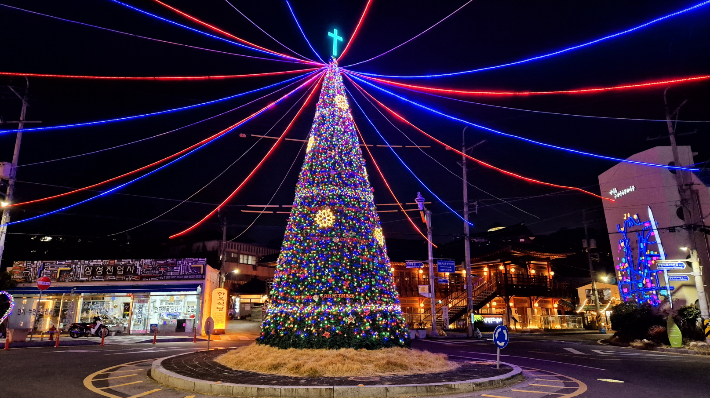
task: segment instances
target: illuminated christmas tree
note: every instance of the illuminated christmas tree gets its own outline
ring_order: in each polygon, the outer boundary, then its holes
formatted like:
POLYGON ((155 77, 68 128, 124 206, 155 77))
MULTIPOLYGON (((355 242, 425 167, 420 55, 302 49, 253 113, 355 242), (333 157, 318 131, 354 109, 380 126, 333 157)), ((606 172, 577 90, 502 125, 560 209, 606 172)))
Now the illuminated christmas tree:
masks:
POLYGON ((284 348, 362 348, 372 349, 408 345, 407 332, 393 278, 383 236, 356 131, 337 63, 331 62, 324 78, 313 124, 309 135, 305 160, 300 176, 275 275, 271 298, 257 343, 284 348))

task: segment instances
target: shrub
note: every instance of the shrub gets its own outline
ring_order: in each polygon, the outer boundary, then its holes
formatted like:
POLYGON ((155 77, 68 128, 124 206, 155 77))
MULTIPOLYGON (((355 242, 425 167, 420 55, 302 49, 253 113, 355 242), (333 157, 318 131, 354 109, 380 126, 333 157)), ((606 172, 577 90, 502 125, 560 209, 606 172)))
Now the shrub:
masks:
POLYGON ((648 330, 648 338, 655 343, 669 345, 670 343, 666 327, 659 325, 652 325, 648 330))
POLYGON ((684 339, 703 341, 705 338, 703 331, 699 324, 700 316, 701 314, 699 309, 694 305, 688 305, 679 308, 674 319, 679 328, 680 329, 684 339))
POLYGON ((657 325, 663 326, 665 323, 662 316, 656 312, 650 304, 646 303, 640 305, 635 302, 625 302, 613 307, 610 318, 612 329, 616 331, 615 336, 627 341, 639 340, 647 338, 649 330, 652 326, 657 325))

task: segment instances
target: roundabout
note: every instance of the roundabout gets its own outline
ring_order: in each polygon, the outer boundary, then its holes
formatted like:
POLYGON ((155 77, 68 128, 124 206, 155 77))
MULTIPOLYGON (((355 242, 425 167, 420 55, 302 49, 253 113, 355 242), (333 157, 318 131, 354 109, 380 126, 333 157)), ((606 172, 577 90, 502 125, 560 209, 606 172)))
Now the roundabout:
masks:
POLYGON ((502 387, 523 381, 522 370, 517 366, 501 362, 501 368, 496 370, 495 363, 482 363, 478 361, 456 361, 459 365, 455 372, 448 372, 408 375, 385 375, 374 377, 294 377, 252 372, 233 370, 214 360, 225 352, 221 350, 211 350, 173 356, 156 360, 152 365, 150 374, 153 379, 166 386, 198 393, 239 397, 403 397, 459 394, 502 387))

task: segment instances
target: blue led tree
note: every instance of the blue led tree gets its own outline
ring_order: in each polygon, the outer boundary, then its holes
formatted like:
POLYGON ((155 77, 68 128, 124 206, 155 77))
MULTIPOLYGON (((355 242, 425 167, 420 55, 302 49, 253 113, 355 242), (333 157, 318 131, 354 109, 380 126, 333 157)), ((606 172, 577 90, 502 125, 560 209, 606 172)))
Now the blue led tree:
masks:
POLYGON ((277 265, 271 298, 257 343, 284 348, 366 348, 370 349, 408 345, 407 333, 390 267, 383 236, 356 131, 338 66, 333 61, 326 72, 313 124, 309 135, 305 160, 296 190, 294 202, 277 265))
POLYGON ((656 251, 651 250, 651 246, 659 244, 655 229, 651 221, 641 221, 638 214, 625 218, 623 225, 617 223, 617 230, 623 235, 619 241, 619 250, 622 254, 616 267, 618 279, 619 292, 624 301, 634 300, 640 303, 648 303, 655 306, 661 303, 661 291, 666 289, 660 286, 658 275, 659 271, 652 269, 654 262, 660 258, 660 254, 656 251), (632 232, 636 235, 636 242, 632 242, 628 235, 632 232), (634 258, 634 246, 637 246, 637 253, 634 258))

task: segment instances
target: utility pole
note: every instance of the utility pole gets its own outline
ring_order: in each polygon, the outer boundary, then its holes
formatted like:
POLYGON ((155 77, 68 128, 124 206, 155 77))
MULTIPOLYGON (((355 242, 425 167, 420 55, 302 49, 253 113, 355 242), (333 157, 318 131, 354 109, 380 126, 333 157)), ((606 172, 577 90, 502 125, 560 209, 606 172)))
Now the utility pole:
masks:
MULTIPOLYGON (((702 267, 697 249, 695 228, 697 216, 700 208, 692 191, 692 177, 687 170, 676 169, 675 178, 680 198, 680 203, 683 214, 683 221, 684 227, 688 233, 690 253, 698 299, 699 308, 701 312, 701 318, 704 320, 710 319, 710 312, 708 308, 707 296, 705 295, 702 271, 702 267), (691 206, 693 210, 691 213, 691 206)), ((668 87, 664 92, 664 102, 665 114, 673 156, 674 165, 678 167, 682 167, 676 143, 676 133, 671 119, 678 113, 680 109, 688 100, 684 100, 672 113, 669 107, 667 99, 667 95, 668 87)), ((673 299, 669 291, 669 300, 673 299)))
MULTIPOLYGON (((4 200, 2 203, 2 216, 0 219, 0 243, 0 265, 3 256, 7 231, 7 223, 10 222, 10 212, 7 206, 12 203, 16 178, 16 171, 19 159, 19 155, 22 138, 22 132, 25 123, 41 123, 38 121, 25 121, 28 103, 29 79, 25 78, 26 82, 26 89, 23 97, 13 88, 8 86, 11 91, 22 101, 22 105, 19 122, 17 120, 18 126, 12 162, 9 170, 8 181, 8 185, 4 200)), ((5 122, 8 123, 16 123, 14 122, 5 122)))
MULTIPOLYGON (((469 210, 468 190, 467 171, 467 164, 466 153, 470 150, 487 141, 481 141, 475 145, 467 148, 465 142, 465 132, 468 126, 464 126, 462 133, 462 153, 463 151, 461 166, 462 166, 463 196, 464 208, 463 206, 464 224, 464 243, 465 257, 464 261, 465 279, 467 294, 467 337, 473 337, 473 326, 470 318, 473 311, 473 293, 471 269, 470 248, 469 210)), ((478 206, 476 202, 476 215, 478 206)))
POLYGON ((421 195, 419 191, 415 200, 417 204, 423 219, 425 221, 427 228, 428 250, 429 276, 430 311, 431 311, 432 326, 431 337, 438 337, 436 318, 436 307, 435 284, 435 280, 433 268, 433 251, 432 242, 431 211, 424 206, 425 199, 421 195))
POLYGON ((467 126, 465 126, 462 132, 462 151, 465 155, 462 155, 463 194, 464 212, 463 210, 464 220, 464 242, 465 258, 464 263, 466 288, 467 292, 467 318, 466 322, 467 326, 467 337, 473 337, 473 324, 470 318, 473 311, 473 293, 471 269, 470 246, 469 212, 468 193, 467 168, 467 163, 465 154, 467 149, 465 143, 465 133, 467 126))
POLYGON ((591 243, 588 234, 588 225, 586 221, 586 210, 583 210, 583 221, 585 237, 585 243, 590 274, 592 282, 592 292, 596 310, 597 316, 597 321, 600 326, 600 333, 606 333, 606 329, 602 321, 598 292, 596 282, 596 274, 593 268, 591 256, 591 243))

